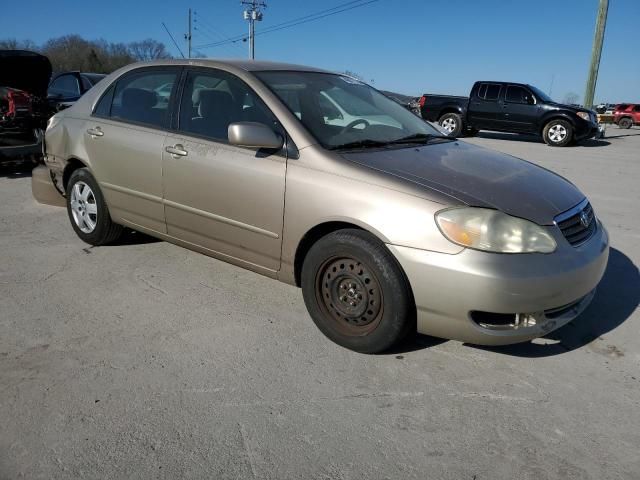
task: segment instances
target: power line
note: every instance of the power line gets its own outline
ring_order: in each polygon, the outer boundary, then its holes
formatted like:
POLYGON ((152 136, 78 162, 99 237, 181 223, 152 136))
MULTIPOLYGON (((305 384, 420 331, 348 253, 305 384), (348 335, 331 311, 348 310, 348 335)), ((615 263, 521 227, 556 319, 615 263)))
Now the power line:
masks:
MULTIPOLYGON (((302 24, 307 23, 358 8, 377 2, 378 0, 370 0, 366 1, 360 0, 355 0, 337 6, 283 22, 256 32, 255 35, 262 35, 289 28, 302 24)), ((235 43, 242 40, 246 40, 247 35, 239 35, 234 37, 230 37, 222 41, 198 46, 198 48, 208 48, 215 47, 231 43, 235 43)))
MULTIPOLYGON (((219 42, 221 40, 226 40, 227 36, 223 36, 224 32, 219 32, 208 22, 199 15, 197 11, 194 11, 194 29, 198 35, 202 36, 203 43, 207 41, 219 42), (214 34, 216 38, 214 38, 214 34)), ((230 44, 228 45, 223 45, 226 51, 235 56, 241 51, 240 47, 236 44, 230 44), (236 48, 232 51, 231 47, 236 48)), ((243 55, 244 51, 242 51, 243 55)))
MULTIPOLYGON (((291 25, 294 26, 293 24, 314 17, 322 14, 331 12, 335 13, 340 13, 340 11, 334 12, 333 11, 358 3, 359 4, 365 0, 353 0, 337 6, 293 19, 271 26, 259 31, 260 34, 267 33, 272 30, 291 25)), ((246 35, 239 35, 227 38, 225 41, 229 43, 234 43, 240 41, 246 41, 246 35)), ((217 46, 224 42, 218 42, 214 44, 204 45, 203 47, 217 46)), ((352 8, 358 7, 362 5, 357 5, 352 8)), ((366 2, 370 4, 374 2, 366 2)))
POLYGON ((179 52, 183 59, 185 57, 182 51, 175 40, 173 36, 163 21, 162 24, 162 25, 173 42, 175 46, 179 52))

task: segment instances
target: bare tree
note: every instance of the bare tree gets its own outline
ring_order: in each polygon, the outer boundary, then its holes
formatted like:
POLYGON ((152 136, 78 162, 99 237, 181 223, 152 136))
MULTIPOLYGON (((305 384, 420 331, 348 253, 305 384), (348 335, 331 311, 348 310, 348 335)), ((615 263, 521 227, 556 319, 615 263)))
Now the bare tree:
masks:
POLYGON ((8 49, 13 50, 17 49, 26 50, 37 50, 38 48, 34 42, 30 40, 26 40, 20 41, 14 38, 0 40, 0 49, 8 49))
POLYGON ((129 44, 129 52, 134 59, 138 61, 145 61, 149 60, 171 58, 171 57, 164 44, 153 39, 149 38, 139 42, 133 42, 129 44))
POLYGON ((98 73, 109 73, 121 67, 139 60, 147 60, 171 57, 163 43, 150 39, 128 44, 122 43, 110 43, 103 39, 93 40, 87 40, 78 35, 66 35, 61 37, 52 38, 39 47, 33 42, 29 40, 21 41, 12 38, 0 40, 0 49, 24 49, 36 51, 48 57, 52 64, 54 72, 74 70, 98 73))
POLYGON ((564 96, 563 103, 569 105, 574 104, 578 104, 580 97, 577 93, 573 92, 569 92, 564 96))

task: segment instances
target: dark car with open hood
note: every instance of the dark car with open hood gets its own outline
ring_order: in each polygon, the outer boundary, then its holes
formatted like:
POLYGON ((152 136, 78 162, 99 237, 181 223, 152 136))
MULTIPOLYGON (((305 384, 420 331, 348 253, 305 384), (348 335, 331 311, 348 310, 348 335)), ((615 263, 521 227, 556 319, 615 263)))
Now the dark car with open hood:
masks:
POLYGON ((0 162, 11 161, 18 159, 29 159, 40 154, 43 135, 47 120, 53 113, 47 99, 47 90, 52 71, 51 63, 47 57, 34 52, 23 50, 0 50, 0 162))

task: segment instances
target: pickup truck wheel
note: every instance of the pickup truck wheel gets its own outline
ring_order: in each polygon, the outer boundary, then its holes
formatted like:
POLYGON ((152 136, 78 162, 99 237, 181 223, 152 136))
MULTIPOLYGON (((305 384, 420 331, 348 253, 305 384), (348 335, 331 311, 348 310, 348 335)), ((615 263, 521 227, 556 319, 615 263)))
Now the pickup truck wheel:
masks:
POLYGON ((548 145, 561 147, 569 145, 573 139, 573 129, 570 123, 564 120, 557 119, 549 122, 545 127, 543 131, 543 139, 548 145))
POLYGON ((67 208, 69 219, 74 230, 80 239, 92 245, 98 246, 111 243, 119 237, 122 231, 123 227, 112 222, 106 203, 95 179, 87 168, 81 168, 74 171, 69 180, 66 191, 67 208))
POLYGON ((446 131, 448 135, 454 137, 458 137, 461 135, 463 128, 463 122, 462 118, 459 114, 455 113, 448 113, 439 118, 438 124, 446 131))
POLYGON ((304 301, 314 322, 324 335, 339 345, 361 353, 378 353, 388 349, 405 337, 415 326, 415 304, 406 277, 398 264, 382 243, 365 231, 353 229, 345 229, 327 235, 316 242, 307 253, 302 268, 301 283, 304 301))
POLYGON ((618 123, 618 127, 624 129, 628 129, 632 127, 633 123, 632 119, 628 117, 623 117, 625 118, 620 119, 618 123))

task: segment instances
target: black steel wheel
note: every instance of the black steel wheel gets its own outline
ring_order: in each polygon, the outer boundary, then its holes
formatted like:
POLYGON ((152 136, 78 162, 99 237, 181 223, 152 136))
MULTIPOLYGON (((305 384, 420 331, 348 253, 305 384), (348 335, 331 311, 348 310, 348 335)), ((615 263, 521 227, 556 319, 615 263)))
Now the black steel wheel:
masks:
POLYGON ((347 348, 364 353, 377 353, 388 349, 407 335, 415 326, 415 305, 407 279, 397 262, 383 244, 367 232, 349 229, 337 231, 322 238, 311 247, 303 263, 301 281, 305 303, 312 318, 320 330, 333 341, 347 348))

